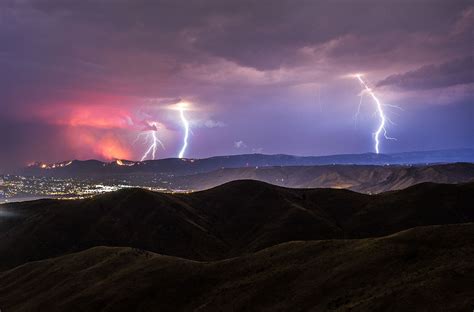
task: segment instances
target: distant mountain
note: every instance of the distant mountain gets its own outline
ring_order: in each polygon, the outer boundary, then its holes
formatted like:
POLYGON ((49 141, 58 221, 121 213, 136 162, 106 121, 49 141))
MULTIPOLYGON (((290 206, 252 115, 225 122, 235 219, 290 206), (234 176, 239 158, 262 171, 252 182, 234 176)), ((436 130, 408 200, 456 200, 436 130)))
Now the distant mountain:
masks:
MULTIPOLYGON (((89 176, 99 183, 122 183, 126 181, 129 185, 147 187, 153 187, 171 190, 185 190, 192 191, 208 189, 231 181, 247 179, 260 181, 280 186, 294 188, 326 188, 349 189, 359 192, 373 194, 393 190, 403 189, 410 186, 424 182, 447 183, 463 183, 474 181, 474 163, 451 163, 449 164, 425 165, 333 165, 301 166, 271 166, 232 168, 225 168, 203 173, 185 175, 150 173, 132 173, 95 175, 94 170, 89 174, 74 176, 79 179, 89 176)), ((108 165, 111 173, 116 169, 108 165)), ((47 169, 45 173, 51 173, 47 169)))
POLYGON ((454 185, 424 183, 406 189, 371 196, 345 190, 323 189, 289 189, 255 181, 235 181, 206 191, 184 194, 168 194, 151 192, 140 189, 128 189, 102 195, 90 199, 70 201, 46 200, 0 205, 3 216, 0 225, 0 270, 13 267, 29 261, 40 260, 86 249, 96 246, 126 246, 143 249, 163 254, 198 260, 214 260, 243 255, 274 245, 295 240, 348 239, 382 236, 417 226, 474 222, 474 183, 454 185))
POLYGON ((94 160, 81 161, 77 160, 53 164, 37 163, 24 168, 21 173, 27 175, 70 177, 95 177, 115 175, 160 174, 164 174, 176 176, 203 173, 225 168, 264 167, 279 166, 306 166, 340 164, 375 165, 398 164, 423 164, 465 162, 474 162, 474 149, 459 149, 455 150, 426 151, 389 154, 377 154, 371 153, 324 156, 305 156, 253 154, 224 156, 220 156, 202 159, 182 159, 172 158, 139 162, 120 160, 108 163, 94 160))
POLYGON ((470 311, 474 305, 474 223, 466 224, 420 227, 381 238, 350 240, 329 240, 285 243, 248 255, 222 261, 200 262, 160 255, 142 250, 122 247, 98 247, 52 259, 29 263, 0 274, 0 306, 7 311, 268 311, 470 311))
POLYGON ((359 165, 332 165, 310 166, 294 166, 231 168, 222 169, 206 173, 168 178, 168 183, 177 188, 189 190, 203 190, 236 180, 249 179, 265 182, 284 187, 299 188, 329 188, 348 189, 364 193, 378 193, 393 190, 400 190, 416 184, 425 182, 448 183, 463 183, 474 181, 474 163, 455 163, 451 164, 416 166, 403 166, 399 165, 389 166, 359 165))

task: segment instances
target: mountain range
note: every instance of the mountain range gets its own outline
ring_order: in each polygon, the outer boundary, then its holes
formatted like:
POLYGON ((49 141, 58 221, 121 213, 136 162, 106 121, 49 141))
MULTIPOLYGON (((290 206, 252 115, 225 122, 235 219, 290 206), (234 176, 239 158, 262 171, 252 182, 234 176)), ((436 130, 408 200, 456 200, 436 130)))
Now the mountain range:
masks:
POLYGON ((200 159, 185 159, 172 158, 155 160, 139 161, 118 160, 111 162, 104 162, 96 160, 88 160, 84 161, 76 160, 50 164, 38 162, 22 169, 20 174, 29 175, 65 177, 97 177, 115 175, 152 174, 163 174, 177 176, 203 173, 226 168, 265 167, 282 166, 308 166, 341 164, 364 165, 403 165, 466 162, 474 162, 474 149, 458 149, 454 150, 423 151, 388 154, 377 154, 371 153, 322 156, 265 155, 261 154, 251 154, 222 156, 200 159))

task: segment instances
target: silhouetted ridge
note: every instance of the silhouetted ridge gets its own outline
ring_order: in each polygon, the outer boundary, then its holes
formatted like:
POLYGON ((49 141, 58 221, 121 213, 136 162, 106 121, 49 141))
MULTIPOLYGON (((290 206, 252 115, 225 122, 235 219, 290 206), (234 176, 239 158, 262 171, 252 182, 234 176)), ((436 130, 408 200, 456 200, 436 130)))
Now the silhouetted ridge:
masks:
POLYGON ((125 161, 129 165, 123 166, 116 162, 102 162, 95 160, 80 161, 76 160, 66 166, 47 166, 43 169, 44 164, 40 163, 23 169, 21 174, 28 175, 39 175, 63 177, 97 177, 121 175, 150 174, 170 174, 177 176, 205 173, 226 168, 263 168, 267 167, 333 165, 337 164, 354 165, 385 165, 389 164, 396 165, 425 164, 463 162, 474 162, 474 149, 458 149, 456 150, 426 151, 388 154, 376 154, 372 153, 317 156, 274 155, 256 154, 251 154, 219 156, 201 159, 186 159, 172 158, 143 161, 125 161))
POLYGON ((220 193, 224 194, 227 192, 233 192, 252 193, 256 193, 264 191, 275 192, 284 192, 292 189, 284 187, 276 186, 269 183, 251 179, 243 179, 239 180, 234 180, 214 187, 197 193, 210 193, 208 194, 216 193, 214 194, 220 193))
POLYGON ((222 261, 204 263, 166 256, 142 250, 125 247, 98 247, 52 259, 29 263, 0 274, 0 305, 7 311, 27 311, 41 309, 47 311, 94 311, 98 310, 121 311, 139 310, 144 311, 291 311, 295 310, 322 311, 395 311, 402 310, 425 311, 463 311, 472 306, 474 295, 472 284, 474 268, 474 223, 453 225, 420 227, 385 237, 356 240, 302 241, 285 243, 268 248, 256 253, 222 261))
POLYGON ((139 189, 126 189, 88 199, 74 201, 46 200, 2 205, 1 209, 13 216, 3 218, 0 224, 0 253, 3 259, 0 263, 1 268, 11 267, 28 261, 39 260, 102 245, 113 246, 128 246, 190 259, 205 260, 221 259, 241 255, 287 241, 369 237, 382 236, 420 225, 450 224, 474 221, 474 183, 455 185, 422 184, 400 191, 395 191, 371 196, 344 190, 326 189, 293 189, 278 187, 263 182, 243 180, 233 182, 205 191, 186 194, 157 193, 139 189))

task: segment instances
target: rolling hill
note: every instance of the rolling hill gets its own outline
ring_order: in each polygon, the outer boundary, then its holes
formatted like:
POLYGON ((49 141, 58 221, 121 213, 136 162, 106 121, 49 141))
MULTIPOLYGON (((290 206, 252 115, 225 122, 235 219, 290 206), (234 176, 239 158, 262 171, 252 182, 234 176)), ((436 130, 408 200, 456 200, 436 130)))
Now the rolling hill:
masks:
POLYGON ((342 188, 364 193, 378 193, 387 191, 404 189, 413 185, 425 182, 448 183, 465 183, 474 180, 474 163, 454 163, 446 164, 419 166, 384 166, 362 165, 336 165, 314 166, 294 166, 231 168, 222 169, 206 173, 168 178, 171 184, 181 189, 194 190, 202 190, 217 186, 234 180, 251 179, 285 187, 296 188, 342 188))
POLYGON ((235 181, 209 190, 187 194, 168 194, 151 192, 140 189, 128 189, 106 194, 89 199, 72 201, 46 200, 0 205, 3 216, 0 223, 0 269, 11 268, 29 261, 34 261, 80 251, 97 246, 127 246, 194 260, 215 260, 244 255, 271 246, 289 241, 378 237, 394 233, 417 226, 474 222, 474 183, 451 185, 424 183, 402 190, 373 195, 366 195, 346 190, 324 189, 289 189, 255 181, 235 181))
POLYGON ((474 305, 474 290, 471 285, 474 278, 474 224, 418 227, 386 237, 351 240, 328 240, 284 243, 252 254, 222 261, 200 262, 160 255, 142 250, 123 247, 98 247, 56 258, 26 264, 0 274, 0 306, 7 311, 237 311, 469 311, 474 305))

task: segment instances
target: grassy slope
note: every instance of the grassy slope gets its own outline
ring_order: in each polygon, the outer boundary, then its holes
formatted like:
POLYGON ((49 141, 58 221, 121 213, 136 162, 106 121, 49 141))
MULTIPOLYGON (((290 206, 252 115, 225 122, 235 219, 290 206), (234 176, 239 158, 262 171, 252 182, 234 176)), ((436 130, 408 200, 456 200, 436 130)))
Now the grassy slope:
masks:
POLYGON ((0 219, 0 269, 8 269, 28 261, 44 259, 97 246, 130 246, 164 254, 199 260, 213 260, 242 255, 284 242, 296 240, 313 240, 337 238, 360 238, 386 235, 416 226, 474 222, 474 184, 452 185, 423 184, 399 191, 370 196, 343 190, 319 189, 309 190, 287 189, 253 181, 236 181, 213 189, 186 195, 160 194, 137 189, 121 191, 81 201, 39 201, 3 206, 17 217, 0 219))
POLYGON ((474 224, 459 224, 454 225, 419 227, 386 237, 354 240, 299 241, 282 244, 248 255, 216 262, 196 262, 129 248, 98 247, 56 258, 26 264, 0 274, 0 307, 6 311, 127 311, 258 311, 332 311, 470 311, 474 303, 474 224))

